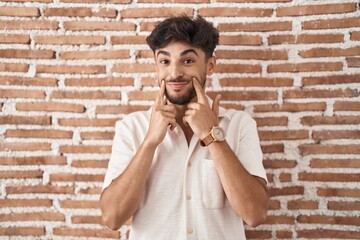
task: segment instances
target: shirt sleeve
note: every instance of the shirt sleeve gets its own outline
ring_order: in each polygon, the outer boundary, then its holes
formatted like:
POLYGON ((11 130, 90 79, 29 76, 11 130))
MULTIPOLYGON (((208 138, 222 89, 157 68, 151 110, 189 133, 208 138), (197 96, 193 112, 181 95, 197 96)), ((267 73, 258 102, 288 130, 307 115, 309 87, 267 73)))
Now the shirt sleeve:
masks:
POLYGON ((239 143, 237 151, 237 155, 242 164, 247 171, 252 175, 257 176, 262 178, 268 182, 265 170, 263 164, 263 154, 261 148, 258 134, 257 129, 256 121, 248 115, 247 115, 241 123, 242 127, 241 127, 239 143))
POLYGON ((113 180, 119 176, 126 168, 134 155, 134 149, 131 138, 132 135, 131 132, 123 121, 118 121, 115 126, 115 133, 113 141, 111 157, 109 162, 102 189, 103 190, 109 186, 113 180))

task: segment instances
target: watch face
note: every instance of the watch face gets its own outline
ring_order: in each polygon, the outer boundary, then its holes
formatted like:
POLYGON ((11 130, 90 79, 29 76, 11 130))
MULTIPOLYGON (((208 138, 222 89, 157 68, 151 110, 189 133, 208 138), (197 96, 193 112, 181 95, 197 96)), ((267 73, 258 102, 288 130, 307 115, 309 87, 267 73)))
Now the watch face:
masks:
POLYGON ((224 141, 225 139, 225 133, 223 129, 219 127, 214 127, 212 132, 213 134, 213 138, 214 136, 215 141, 224 141))

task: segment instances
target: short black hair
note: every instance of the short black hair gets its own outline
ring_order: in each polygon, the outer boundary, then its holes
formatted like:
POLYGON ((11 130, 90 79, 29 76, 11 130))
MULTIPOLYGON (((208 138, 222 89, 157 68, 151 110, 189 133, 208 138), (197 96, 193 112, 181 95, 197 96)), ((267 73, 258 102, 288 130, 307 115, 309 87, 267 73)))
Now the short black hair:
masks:
POLYGON ((219 34, 216 28, 212 27, 214 26, 199 15, 196 19, 191 19, 190 17, 183 15, 185 16, 172 17, 168 18, 161 22, 157 24, 151 33, 146 39, 147 43, 154 53, 156 49, 162 48, 167 45, 172 40, 183 42, 188 44, 194 47, 199 48, 204 51, 207 59, 211 57, 217 44, 219 43, 219 34))

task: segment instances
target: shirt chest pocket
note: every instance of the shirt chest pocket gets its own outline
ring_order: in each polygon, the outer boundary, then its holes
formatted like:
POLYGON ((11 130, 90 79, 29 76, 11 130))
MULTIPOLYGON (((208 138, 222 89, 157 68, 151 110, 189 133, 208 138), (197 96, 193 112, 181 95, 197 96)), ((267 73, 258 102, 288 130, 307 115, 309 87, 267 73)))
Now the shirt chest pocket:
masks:
POLYGON ((221 183, 220 178, 215 167, 213 160, 205 159, 202 162, 202 200, 204 205, 209 209, 217 209, 222 208, 224 207, 225 199, 225 193, 221 183))

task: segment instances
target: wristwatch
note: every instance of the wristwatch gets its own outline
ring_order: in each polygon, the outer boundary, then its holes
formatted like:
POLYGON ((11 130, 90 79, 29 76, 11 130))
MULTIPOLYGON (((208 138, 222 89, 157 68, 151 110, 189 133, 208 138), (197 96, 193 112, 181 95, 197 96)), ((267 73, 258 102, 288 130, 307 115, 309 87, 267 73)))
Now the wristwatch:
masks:
POLYGON ((220 127, 218 126, 214 126, 211 130, 209 134, 205 138, 200 141, 200 145, 204 147, 207 146, 213 142, 220 142, 225 140, 226 134, 224 130, 220 127))

